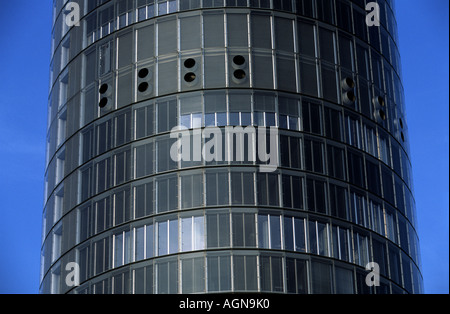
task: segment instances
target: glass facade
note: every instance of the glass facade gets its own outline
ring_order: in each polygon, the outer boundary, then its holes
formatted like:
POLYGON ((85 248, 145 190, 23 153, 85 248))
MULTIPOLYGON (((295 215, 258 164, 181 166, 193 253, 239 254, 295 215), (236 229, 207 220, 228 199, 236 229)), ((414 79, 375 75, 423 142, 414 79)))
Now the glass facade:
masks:
MULTIPOLYGON (((381 27, 366 26, 365 0, 73 0, 80 7, 80 26, 67 27, 67 1, 55 0, 48 116, 47 156, 41 256, 40 293, 207 293, 230 292, 311 293, 422 293, 423 289, 408 136, 393 0, 379 0, 381 27), (192 142, 191 161, 171 159, 170 151, 176 140, 169 132, 178 125, 192 131, 233 126, 276 127, 279 164, 276 171, 269 173, 260 172, 261 160, 217 158, 211 161, 195 157, 196 147, 192 142), (366 285, 366 266, 371 261, 380 265, 381 285, 373 288, 366 285), (67 264, 79 264, 79 286, 67 285, 67 264)), ((223 151, 237 148, 222 138, 223 151)))

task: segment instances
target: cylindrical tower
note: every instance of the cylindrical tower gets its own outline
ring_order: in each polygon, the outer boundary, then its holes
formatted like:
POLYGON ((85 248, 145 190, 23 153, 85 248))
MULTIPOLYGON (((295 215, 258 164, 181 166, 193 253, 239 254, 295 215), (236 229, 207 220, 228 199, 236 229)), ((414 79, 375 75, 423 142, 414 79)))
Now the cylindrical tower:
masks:
POLYGON ((84 0, 72 1, 54 0, 54 15, 51 69, 41 264, 41 293, 200 293, 237 292, 314 293, 422 293, 422 281, 404 101, 393 0, 380 0, 366 12, 366 0, 84 0), (374 266, 380 267, 379 285, 366 284, 374 266), (272 168, 268 169, 260 144, 270 152, 272 168), (372 17, 379 10, 380 26, 372 17))

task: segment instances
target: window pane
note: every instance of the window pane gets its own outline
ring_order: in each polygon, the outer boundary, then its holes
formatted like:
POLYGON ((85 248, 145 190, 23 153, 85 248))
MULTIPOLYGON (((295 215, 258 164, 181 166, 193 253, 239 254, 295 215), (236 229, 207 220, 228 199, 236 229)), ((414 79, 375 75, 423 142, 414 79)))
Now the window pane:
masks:
POLYGON ((284 217, 284 247, 286 250, 290 250, 292 251, 294 250, 294 246, 293 227, 293 218, 291 217, 284 217))
POLYGON ((280 220, 280 216, 271 215, 270 218, 270 229, 271 249, 281 249, 281 237, 280 220))

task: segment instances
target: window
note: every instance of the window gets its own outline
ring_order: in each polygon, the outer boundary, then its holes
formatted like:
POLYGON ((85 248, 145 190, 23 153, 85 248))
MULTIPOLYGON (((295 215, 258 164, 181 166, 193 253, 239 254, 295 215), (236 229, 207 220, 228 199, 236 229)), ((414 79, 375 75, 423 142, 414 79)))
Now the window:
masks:
POLYGON ((230 47, 248 47, 248 31, 247 14, 227 14, 228 38, 228 43, 230 47))
POLYGON ((332 282, 331 265, 314 260, 311 263, 311 273, 312 279, 311 277, 312 287, 312 293, 317 294, 332 294, 332 282))
POLYGON ((354 116, 347 114, 345 116, 346 142, 346 143, 353 146, 358 147, 356 148, 362 149, 361 123, 359 119, 355 116, 354 116))
POLYGON ((258 205, 279 206, 279 201, 278 197, 279 193, 278 184, 278 174, 257 173, 257 185, 258 205))
POLYGON ((335 24, 334 7, 334 2, 330 2, 326 0, 317 0, 317 15, 318 19, 329 24, 335 24))
POLYGON ((236 255, 233 256, 234 288, 235 291, 256 291, 258 287, 257 282, 257 256, 246 256, 236 255))
POLYGON ((157 198, 156 207, 156 212, 160 213, 176 209, 178 208, 178 178, 172 175, 170 176, 158 177, 156 181, 156 188, 157 192, 156 194, 157 198))
POLYGON ((115 185, 119 185, 130 180, 131 178, 131 150, 128 149, 121 152, 119 152, 114 155, 115 165, 115 185))
POLYGON ((115 140, 115 146, 120 146, 131 141, 131 132, 132 126, 131 128, 132 120, 131 111, 127 110, 127 111, 122 112, 116 116, 114 120, 115 124, 115 132, 114 136, 115 140))
POLYGON ((282 257, 268 256, 260 256, 260 268, 261 272, 260 273, 261 291, 266 292, 283 292, 284 288, 283 289, 282 261, 282 257))
POLYGON ((304 209, 303 200, 303 180, 301 177, 290 175, 285 175, 285 173, 282 177, 282 187, 283 207, 293 208, 298 209, 304 209))
POLYGON ((325 108, 325 120, 324 118, 325 126, 325 135, 329 138, 333 139, 337 141, 342 141, 342 134, 343 136, 342 127, 342 115, 340 111, 326 107, 325 108))
POLYGON ((158 279, 157 282, 157 294, 176 294, 178 291, 178 263, 176 259, 171 258, 167 259, 159 260, 156 266, 156 270, 157 268, 156 274, 158 279))
POLYGON ((300 138, 282 135, 280 135, 280 142, 281 164, 282 166, 292 168, 301 169, 301 163, 300 138))
POLYGON ((198 128, 202 127, 202 98, 199 96, 193 96, 189 97, 184 97, 180 98, 180 118, 179 125, 183 126, 189 129, 194 128, 198 128))
POLYGON ((349 2, 347 1, 338 0, 337 2, 336 0, 337 21, 337 25, 345 30, 350 33, 352 32, 352 23, 351 6, 349 2))
MULTIPOLYGON (((224 19, 221 13, 203 11, 204 37, 204 44, 205 48, 214 47, 224 47, 224 19)), ((204 8, 208 4, 203 0, 204 8)), ((209 2, 215 1, 214 0, 210 0, 209 2)), ((222 4, 223 6, 223 0, 221 0, 222 4)), ((186 2, 185 0, 181 2, 186 2)))
POLYGON ((300 20, 297 25, 298 25, 298 35, 299 39, 298 42, 302 44, 298 46, 300 54, 305 55, 312 58, 316 57, 315 25, 302 20, 300 20))
POLYGON ((314 96, 318 97, 318 76, 317 63, 316 61, 300 59, 300 84, 301 92, 308 95, 314 96))
POLYGON ((231 291, 231 256, 208 256, 207 259, 208 283, 208 292, 216 292, 231 291))
POLYGON ((256 48, 261 48, 270 49, 272 48, 271 33, 271 20, 269 15, 257 14, 252 14, 251 17, 252 42, 252 46, 256 48))
POLYGON ((100 123, 96 126, 96 137, 97 151, 97 155, 100 155, 107 151, 111 149, 113 144, 113 126, 112 121, 111 119, 100 123))
POLYGON ((107 239, 102 239, 93 243, 94 265, 94 275, 100 274, 101 273, 109 269, 110 267, 110 260, 109 256, 110 248, 110 243, 109 238, 105 238, 107 239))
POLYGON ((346 180, 346 169, 345 156, 345 152, 344 148, 339 147, 331 145, 327 145, 327 149, 328 153, 327 155, 328 159, 328 169, 329 175, 335 178, 343 180, 346 180))
POLYGON ((133 4, 134 1, 130 0, 119 0, 116 5, 116 11, 118 16, 117 27, 119 29, 124 27, 132 23, 134 19, 133 4))
POLYGON ((355 232, 354 235, 355 263, 363 267, 365 267, 369 261, 369 240, 367 236, 362 234, 358 232, 355 232))
POLYGON ((284 238, 284 249, 287 250, 301 252, 306 252, 305 233, 305 224, 304 219, 293 217, 285 216, 283 220, 284 238))
POLYGON ((160 101, 157 104, 158 127, 157 128, 159 133, 162 132, 166 132, 172 130, 177 124, 177 102, 174 98, 174 100, 160 101))
POLYGON ((111 199, 108 195, 108 197, 102 199, 96 202, 95 203, 95 218, 94 216, 95 222, 95 233, 99 233, 111 227, 112 225, 113 212, 112 209, 111 199))
POLYGON ((303 131, 315 134, 322 135, 322 114, 321 105, 307 101, 303 101, 302 107, 303 131))
POLYGON ((171 158, 170 153, 171 147, 176 143, 176 139, 168 136, 163 136, 165 137, 160 137, 156 143, 157 153, 157 164, 158 172, 161 172, 176 169, 178 165, 176 161, 171 158))
POLYGON ((371 222, 372 230, 384 236, 385 236, 385 229, 384 214, 382 206, 377 202, 371 199, 369 199, 369 206, 371 213, 371 222))
POLYGON ((99 76, 103 76, 111 72, 112 68, 112 62, 113 58, 112 57, 112 42, 109 42, 99 47, 99 76))
POLYGON ((198 207, 203 204, 203 178, 202 174, 194 174, 190 175, 185 175, 181 176, 181 204, 182 208, 187 208, 198 207))
POLYGON ((96 40, 97 22, 97 12, 95 12, 86 17, 85 22, 86 45, 87 46, 91 44, 96 40))
POLYGON ((229 204, 229 185, 228 172, 213 172, 209 173, 207 172, 205 176, 206 178, 206 206, 224 205, 229 204))
POLYGON ((168 220, 161 221, 157 223, 157 229, 158 249, 157 247, 158 256, 164 255, 171 254, 178 252, 178 219, 174 219, 168 220))
POLYGON ((348 269, 339 267, 335 267, 336 290, 337 295, 338 294, 353 294, 354 292, 354 286, 353 271, 348 269))
POLYGON ((279 10, 288 11, 292 11, 292 2, 289 0, 279 0, 281 1, 276 1, 273 3, 274 7, 274 9, 279 10))
POLYGON ((274 215, 267 215, 259 214, 258 217, 258 244, 259 248, 274 249, 281 249, 281 223, 280 216, 274 215))
POLYGON ((227 125, 226 112, 227 111, 226 106, 226 95, 223 93, 208 93, 204 95, 205 109, 205 119, 204 124, 207 128, 207 126, 223 126, 227 125))
POLYGON ((380 154, 379 152, 379 157, 383 162, 389 166, 391 166, 391 158, 389 142, 389 136, 383 131, 379 129, 378 131, 379 135, 379 148, 380 154))
POLYGON ((399 284, 401 284, 401 274, 400 257, 399 250, 392 245, 389 245, 389 255, 390 275, 391 279, 395 282, 399 284))
POLYGON ((127 189, 120 190, 115 192, 114 195, 114 225, 118 225, 124 222, 129 221, 132 217, 130 197, 130 191, 127 187, 127 189))
POLYGON ((232 204, 237 204, 235 205, 244 204, 251 205, 255 204, 254 197, 254 177, 253 173, 247 172, 239 173, 241 172, 231 172, 231 196, 232 204))
POLYGON ((306 198, 307 210, 316 212, 326 214, 327 210, 326 205, 327 196, 326 198, 326 183, 323 181, 310 178, 307 178, 306 183, 306 188, 307 196, 306 198))
POLYGON ((205 292, 205 260, 202 256, 198 258, 189 258, 181 260, 182 284, 181 290, 183 294, 205 292))
POLYGON ((96 194, 102 193, 104 191, 112 187, 111 168, 112 167, 111 158, 107 158, 95 164, 97 182, 96 180, 96 194))
POLYGON ((322 73, 322 88, 323 98, 336 103, 338 102, 338 98, 337 91, 338 93, 337 78, 337 71, 335 67, 327 66, 329 65, 322 64, 321 68, 322 70, 321 75, 322 73))
POLYGON ((204 216, 192 216, 192 217, 181 218, 181 251, 183 252, 201 250, 205 248, 205 220, 204 216))
POLYGON ((364 187, 365 183, 364 178, 364 170, 363 159, 362 155, 358 153, 348 149, 347 154, 347 165, 349 173, 349 182, 360 187, 364 187))
POLYGON ((319 28, 320 46, 320 51, 321 59, 330 63, 334 64, 336 63, 335 42, 335 33, 327 29, 321 27, 319 28))
POLYGON ((319 173, 324 173, 324 160, 323 143, 320 141, 313 140, 305 137, 304 142, 305 166, 306 170, 319 173))
POLYGON ((256 247, 256 237, 255 216, 254 214, 246 213, 232 213, 232 223, 233 247, 256 247))
POLYGON ((134 200, 135 218, 139 218, 151 215, 154 213, 154 196, 153 192, 154 188, 154 182, 153 181, 134 187, 134 200))
POLYGON ((386 228, 387 235, 386 235, 389 239, 395 243, 398 243, 398 239, 397 222, 395 211, 393 208, 386 204, 385 212, 386 228))
POLYGON ((343 187, 333 184, 330 183, 330 211, 332 216, 338 217, 343 219, 347 219, 348 215, 348 209, 347 202, 348 204, 348 199, 347 188, 343 187))
POLYGON ((207 229, 207 248, 221 248, 230 246, 230 215, 227 213, 218 213, 210 214, 208 213, 206 217, 207 229))
POLYGON ((377 137, 376 130, 374 125, 370 125, 367 123, 363 123, 364 137, 364 144, 365 151, 375 157, 378 157, 378 152, 377 137))
POLYGON ((153 141, 147 144, 139 146, 135 148, 135 178, 138 178, 150 175, 155 172, 154 165, 154 145, 153 141))
POLYGON ((369 227, 369 221, 368 208, 366 200, 364 194, 355 191, 351 191, 350 194, 350 202, 352 214, 352 222, 360 225, 365 227, 369 227))
POLYGON ((328 256, 329 238, 328 232, 329 225, 324 223, 315 221, 309 221, 309 252, 313 254, 323 255, 324 256, 328 256))
POLYGON ((290 258, 286 258, 286 288, 288 293, 301 294, 305 294, 308 292, 307 277, 307 270, 306 261, 298 259, 290 258))
POLYGON ((395 203, 394 186, 391 170, 386 167, 387 166, 382 165, 381 168, 383 187, 383 195, 385 199, 386 200, 392 204, 394 204, 395 203))
POLYGON ((155 131, 154 130, 155 120, 154 103, 150 103, 146 106, 135 110, 135 122, 136 120, 135 132, 136 140, 147 136, 153 135, 155 131))
POLYGON ((369 191, 377 195, 381 195, 381 180, 379 171, 379 167, 378 163, 371 162, 370 160, 366 159, 366 160, 367 182, 369 191))
POLYGON ((352 240, 351 235, 351 231, 345 228, 338 226, 333 226, 332 232, 333 234, 333 257, 348 262, 352 262, 353 258, 353 254, 351 242, 352 240))
POLYGON ((114 267, 116 268, 129 263, 132 262, 132 247, 131 242, 132 240, 130 231, 124 231, 114 236, 114 267))
POLYGON ((295 0, 296 6, 296 12, 301 15, 304 15, 311 18, 315 17, 314 4, 314 0, 297 0, 296 2, 295 0))
POLYGON ((298 100, 296 99, 281 97, 278 98, 279 110, 279 127, 282 128, 292 130, 299 130, 299 115, 298 100))

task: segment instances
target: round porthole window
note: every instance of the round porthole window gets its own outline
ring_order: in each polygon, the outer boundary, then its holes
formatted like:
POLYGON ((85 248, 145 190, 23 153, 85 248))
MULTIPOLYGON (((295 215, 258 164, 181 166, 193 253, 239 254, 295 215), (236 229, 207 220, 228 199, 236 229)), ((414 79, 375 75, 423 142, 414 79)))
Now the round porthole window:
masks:
POLYGON ((404 128, 403 121, 400 117, 399 122, 401 129, 403 129, 404 128))
POLYGON ((384 110, 380 109, 379 111, 379 115, 380 117, 383 121, 386 120, 386 112, 385 114, 384 110))

